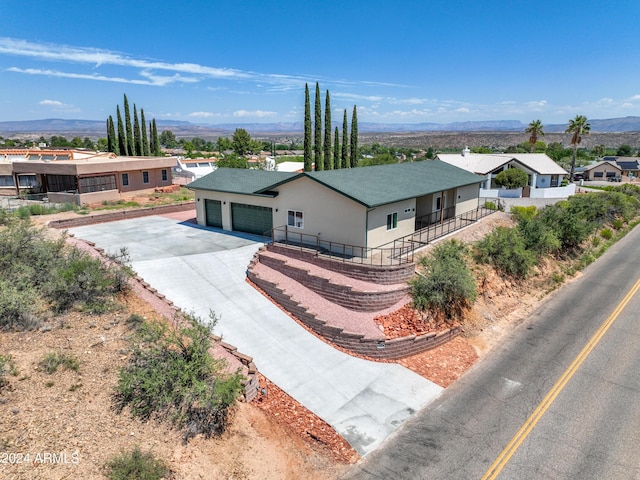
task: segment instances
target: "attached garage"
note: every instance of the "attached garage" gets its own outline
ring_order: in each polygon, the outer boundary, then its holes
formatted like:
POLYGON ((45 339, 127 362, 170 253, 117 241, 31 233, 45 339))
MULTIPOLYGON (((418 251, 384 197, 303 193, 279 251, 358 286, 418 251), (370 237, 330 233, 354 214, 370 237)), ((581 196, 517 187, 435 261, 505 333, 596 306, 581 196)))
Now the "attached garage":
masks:
POLYGON ((222 228, 222 209, 221 202, 218 200, 205 199, 205 207, 206 225, 211 227, 222 228))
POLYGON ((245 204, 231 203, 232 229, 238 231, 260 235, 263 235, 273 228, 273 219, 272 208, 261 206, 245 204))

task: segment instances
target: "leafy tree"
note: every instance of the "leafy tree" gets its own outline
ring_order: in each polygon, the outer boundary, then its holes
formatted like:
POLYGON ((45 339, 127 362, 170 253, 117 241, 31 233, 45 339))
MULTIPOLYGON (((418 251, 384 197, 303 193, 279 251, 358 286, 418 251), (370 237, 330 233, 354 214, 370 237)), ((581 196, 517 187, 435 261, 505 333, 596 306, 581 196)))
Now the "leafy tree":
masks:
POLYGON ((319 85, 316 81, 314 114, 314 158, 315 170, 324 170, 324 162, 322 158, 322 117, 320 93, 319 85))
POLYGON ((347 115, 347 111, 348 110, 344 109, 343 122, 342 145, 341 158, 342 168, 349 168, 350 166, 348 151, 348 130, 347 115))
POLYGON ((218 137, 217 142, 217 148, 219 153, 222 153, 228 150, 232 150, 233 148, 233 144, 231 140, 231 139, 224 137, 218 137))
POLYGON ((83 142, 81 138, 79 137, 73 137, 70 143, 70 146, 74 148, 80 148, 83 146, 83 142))
POLYGON ((573 153, 569 178, 572 182, 575 170, 577 149, 582 139, 582 135, 590 133, 590 124, 586 116, 580 115, 576 115, 576 118, 570 120, 565 133, 572 133, 571 144, 573 148, 573 153))
POLYGON ((165 146, 167 148, 175 148, 178 146, 178 142, 174 134, 171 130, 164 130, 160 135, 159 140, 160 144, 165 146))
POLYGON ((230 155, 226 155, 222 158, 218 159, 217 166, 223 168, 240 168, 244 169, 249 168, 247 160, 245 157, 238 157, 235 153, 230 155))
POLYGON ((571 149, 565 149, 561 143, 557 142, 552 142, 547 146, 546 153, 552 159, 557 162, 561 162, 563 158, 571 156, 571 149))
POLYGON ((126 94, 124 94, 124 105, 125 119, 126 139, 126 143, 127 147, 125 155, 129 156, 133 156, 135 153, 135 148, 132 127, 129 104, 126 94))
POLYGON ((83 140, 82 147, 86 149, 93 150, 95 149, 95 146, 91 139, 89 137, 85 137, 83 140))
POLYGON ((430 256, 425 256, 419 262, 424 271, 424 275, 418 275, 410 281, 410 294, 413 300, 413 305, 419 310, 432 310, 443 316, 449 322, 462 317, 465 310, 471 307, 477 296, 475 280, 465 260, 468 250, 464 244, 455 240, 450 240, 435 246, 430 256))
POLYGON ((592 154, 596 157, 603 157, 605 154, 606 149, 605 145, 601 144, 593 147, 592 152, 592 154))
POLYGON ((341 162, 340 147, 340 143, 339 130, 337 126, 335 128, 334 138, 333 157, 333 165, 334 169, 340 169, 342 166, 341 162))
POLYGON ((353 109, 351 126, 350 149, 351 167, 354 168, 358 166, 359 155, 358 154, 358 130, 357 113, 357 109, 355 105, 354 105, 353 109))
POLYGON ((364 158, 359 161, 359 166, 368 166, 388 164, 398 163, 398 159, 389 153, 382 153, 373 156, 372 158, 364 158))
POLYGON ((432 147, 428 147, 428 148, 426 152, 425 157, 428 159, 433 159, 434 157, 434 151, 432 147))
POLYGON ((304 171, 312 171, 312 152, 311 123, 310 102, 308 84, 305 84, 305 103, 304 126, 304 171))
POLYGON ((138 119, 137 108, 134 102, 134 130, 133 135, 134 133, 134 154, 138 156, 142 155, 142 142, 140 126, 138 119))
POLYGON ((544 136, 545 134, 543 130, 543 126, 540 120, 533 120, 528 126, 525 130, 525 134, 526 133, 530 135, 529 141, 530 145, 530 153, 533 153, 539 136, 544 136))
POLYGON ((515 168, 508 168, 507 170, 503 170, 495 177, 495 181, 497 185, 504 186, 507 188, 520 188, 526 186, 528 182, 528 177, 527 173, 522 170, 515 168))
POLYGON ((237 155, 242 156, 251 153, 251 138, 249 134, 245 129, 241 128, 236 128, 232 136, 232 149, 237 155))
POLYGON ((621 156, 625 157, 627 156, 631 156, 632 151, 632 147, 630 145, 626 144, 621 144, 616 153, 616 156, 621 156))
POLYGON ((142 155, 146 156, 150 156, 151 152, 149 139, 146 128, 146 122, 143 108, 140 112, 141 114, 141 125, 142 147, 142 155))
POLYGON ((471 148, 472 153, 484 154, 488 154, 492 153, 492 149, 488 147, 484 146, 479 146, 481 147, 475 147, 471 148))
POLYGON ((108 151, 106 152, 110 151, 108 148, 108 142, 107 138, 99 138, 96 144, 96 146, 97 150, 103 152, 108 151))
POLYGON ((329 90, 327 90, 325 100, 324 134, 324 167, 327 171, 333 169, 334 165, 334 161, 332 157, 331 140, 332 131, 331 112, 330 97, 329 90))
POLYGON ((120 111, 119 106, 117 106, 117 119, 118 141, 118 154, 123 156, 127 156, 127 142, 123 123, 120 111))

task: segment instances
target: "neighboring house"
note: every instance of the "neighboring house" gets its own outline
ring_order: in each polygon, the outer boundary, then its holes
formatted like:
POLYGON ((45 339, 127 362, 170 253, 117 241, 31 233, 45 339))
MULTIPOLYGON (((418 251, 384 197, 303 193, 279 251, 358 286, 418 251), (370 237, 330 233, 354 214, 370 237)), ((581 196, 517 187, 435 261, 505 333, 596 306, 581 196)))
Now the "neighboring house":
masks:
POLYGON ((286 227, 288 231, 299 234, 303 242, 328 241, 346 245, 373 248, 410 234, 433 218, 444 219, 476 209, 479 205, 478 190, 483 178, 441 161, 419 162, 299 173, 291 172, 220 168, 207 176, 193 182, 187 187, 195 191, 198 224, 230 230, 269 235, 273 227, 286 227))
POLYGON ((601 181, 621 177, 622 173, 622 169, 613 161, 601 161, 585 166, 583 172, 583 176, 585 180, 596 181, 601 181))
POLYGON ((617 165, 622 171, 622 175, 632 178, 637 178, 640 173, 640 166, 637 157, 616 157, 615 161, 617 165))
POLYGON ((523 153, 507 154, 473 154, 466 147, 461 154, 438 154, 436 158, 482 176, 485 178, 480 193, 481 197, 513 196, 513 192, 503 189, 495 183, 495 178, 500 172, 509 168, 517 168, 526 172, 528 176, 528 185, 521 191, 516 192, 517 196, 522 196, 536 198, 565 198, 575 193, 575 185, 568 185, 562 188, 562 179, 569 173, 545 154, 536 153, 532 154, 523 153))
POLYGON ((176 157, 118 157, 111 153, 101 153, 81 151, 27 150, 0 150, 0 183, 4 194, 17 195, 21 193, 40 193, 46 195, 50 202, 84 204, 118 200, 131 193, 172 185, 171 169, 176 163, 176 157))
POLYGON ((216 165, 217 159, 213 158, 203 159, 205 158, 195 159, 186 158, 179 156, 177 158, 176 173, 181 174, 186 172, 191 178, 196 179, 200 178, 212 172, 217 168, 216 165))
POLYGON ((295 172, 300 173, 304 171, 304 162, 284 161, 286 162, 281 162, 276 164, 275 169, 280 172, 295 172))

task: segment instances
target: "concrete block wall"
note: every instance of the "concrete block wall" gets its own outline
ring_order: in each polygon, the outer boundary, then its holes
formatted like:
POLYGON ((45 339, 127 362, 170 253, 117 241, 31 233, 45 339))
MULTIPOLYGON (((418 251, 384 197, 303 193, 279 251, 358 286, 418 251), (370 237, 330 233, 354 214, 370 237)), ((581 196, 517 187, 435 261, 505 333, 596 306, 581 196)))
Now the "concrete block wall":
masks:
POLYGON ((395 284, 406 283, 414 274, 415 268, 415 264, 412 263, 394 266, 383 266, 369 265, 331 259, 317 256, 309 251, 305 251, 295 247, 289 247, 278 244, 268 244, 267 249, 276 253, 305 261, 323 268, 334 271, 353 278, 379 284, 395 284))
POLYGON ((358 291, 351 286, 334 283, 328 279, 312 275, 308 270, 290 265, 284 260, 264 255, 259 255, 259 261, 265 265, 284 274, 313 291, 332 302, 355 311, 364 311, 371 312, 383 310, 394 305, 408 293, 408 286, 385 291, 358 291))
POLYGON ((194 210, 195 217, 195 202, 191 201, 174 204, 125 210, 81 216, 69 219, 51 221, 48 225, 53 228, 63 229, 108 222, 134 218, 180 212, 190 210, 194 210))
POLYGON ((327 325, 324 321, 318 319, 315 313, 309 311, 303 306, 292 300, 291 296, 281 289, 275 283, 262 279, 249 268, 248 279, 261 289, 288 312, 319 335, 334 344, 356 354, 375 359, 395 360, 426 351, 443 344, 461 333, 461 327, 451 328, 438 333, 431 333, 388 340, 373 339, 367 338, 363 335, 344 331, 345 330, 327 325))

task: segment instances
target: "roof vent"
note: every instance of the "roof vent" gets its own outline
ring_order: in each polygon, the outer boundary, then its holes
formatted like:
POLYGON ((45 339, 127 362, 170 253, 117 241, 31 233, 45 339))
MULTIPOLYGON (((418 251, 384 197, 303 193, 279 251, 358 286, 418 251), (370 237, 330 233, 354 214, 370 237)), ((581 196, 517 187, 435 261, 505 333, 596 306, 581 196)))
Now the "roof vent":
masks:
POLYGON ((462 156, 466 156, 470 154, 471 153, 469 148, 470 147, 466 146, 465 147, 462 151, 462 156))

